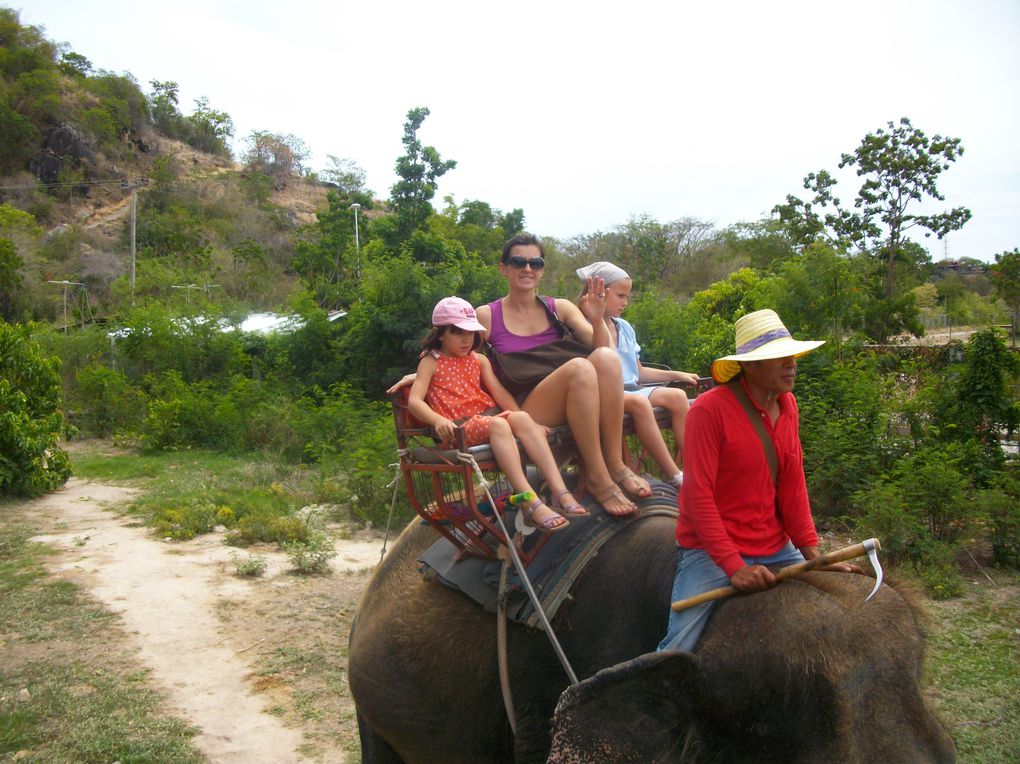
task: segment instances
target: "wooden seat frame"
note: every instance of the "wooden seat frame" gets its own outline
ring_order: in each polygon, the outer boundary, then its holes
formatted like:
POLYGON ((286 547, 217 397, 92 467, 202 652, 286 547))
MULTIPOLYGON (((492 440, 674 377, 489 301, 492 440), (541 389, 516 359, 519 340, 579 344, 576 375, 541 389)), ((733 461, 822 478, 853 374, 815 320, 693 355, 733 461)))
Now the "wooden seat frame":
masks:
MULTIPOLYGON (((495 512, 504 513, 504 503, 510 489, 488 443, 469 447, 465 446, 463 430, 456 428, 454 449, 442 449, 433 429, 419 420, 410 412, 407 402, 410 388, 405 386, 391 396, 400 467, 409 501, 418 515, 459 549, 461 555, 498 559, 500 546, 512 543, 526 566, 545 542, 550 534, 539 532, 525 536, 516 532, 508 525, 511 537, 507 537, 494 516, 495 512), (492 508, 477 481, 473 466, 460 457, 463 453, 471 455, 484 475, 497 506, 492 508)), ((584 494, 584 471, 570 429, 565 425, 552 429, 548 437, 551 449, 561 470, 575 473, 577 480, 573 492, 579 500, 584 494)), ((625 461, 633 468, 648 471, 652 466, 634 434, 632 417, 626 415, 622 424, 624 435, 623 445, 625 461)), ((662 408, 655 408, 656 420, 662 430, 672 427, 671 412, 662 408)), ((542 479, 535 468, 522 460, 525 470, 536 472, 532 484, 538 486, 542 479)), ((701 378, 697 392, 711 387, 711 378, 701 378)))

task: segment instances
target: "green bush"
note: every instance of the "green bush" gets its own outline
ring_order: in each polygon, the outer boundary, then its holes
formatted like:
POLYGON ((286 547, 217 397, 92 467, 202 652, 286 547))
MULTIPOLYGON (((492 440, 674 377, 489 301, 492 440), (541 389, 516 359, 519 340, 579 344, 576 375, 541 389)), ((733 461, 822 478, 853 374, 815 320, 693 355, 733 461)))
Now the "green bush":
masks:
POLYGON ((132 386, 125 375, 115 370, 96 364, 91 364, 79 370, 76 376, 76 403, 79 409, 75 414, 74 422, 82 433, 98 437, 106 437, 119 432, 137 432, 142 422, 146 409, 146 397, 143 391, 132 386))
POLYGON ((31 337, 29 327, 0 322, 0 495, 35 496, 62 485, 70 475, 70 463, 68 455, 56 445, 64 430, 64 421, 61 409, 61 391, 58 359, 45 356, 31 337))
POLYGON ((333 543, 323 531, 317 528, 309 528, 307 536, 304 540, 289 542, 284 545, 287 554, 295 570, 303 575, 328 573, 331 568, 330 561, 336 554, 335 547, 333 543))
POLYGON ((957 595, 961 585, 955 559, 962 550, 981 540, 987 532, 986 504, 978 499, 972 481, 968 476, 968 462, 980 457, 981 447, 972 441, 971 445, 955 443, 926 447, 905 457, 870 487, 853 495, 854 516, 852 522, 860 536, 877 536, 890 563, 905 566, 921 581, 930 595, 943 598, 957 595))
POLYGON ((987 519, 993 560, 998 564, 1020 569, 1020 481, 1008 474, 1004 474, 999 477, 997 485, 992 488, 979 492, 977 499, 981 515, 987 519))
POLYGON ((189 540, 198 535, 212 531, 217 523, 217 509, 210 501, 196 500, 177 507, 165 507, 158 510, 155 517, 154 527, 156 534, 161 537, 179 540, 189 540))

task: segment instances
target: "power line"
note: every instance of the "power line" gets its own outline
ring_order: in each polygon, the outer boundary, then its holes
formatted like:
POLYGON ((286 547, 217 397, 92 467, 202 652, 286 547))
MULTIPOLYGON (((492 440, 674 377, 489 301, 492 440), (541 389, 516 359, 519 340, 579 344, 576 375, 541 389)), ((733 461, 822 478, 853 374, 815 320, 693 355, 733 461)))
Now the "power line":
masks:
POLYGON ((87 186, 95 186, 111 184, 115 184, 119 185, 126 181, 118 177, 117 179, 107 179, 72 182, 44 183, 41 181, 32 185, 22 185, 0 186, 0 190, 32 190, 40 188, 52 189, 61 188, 87 186))

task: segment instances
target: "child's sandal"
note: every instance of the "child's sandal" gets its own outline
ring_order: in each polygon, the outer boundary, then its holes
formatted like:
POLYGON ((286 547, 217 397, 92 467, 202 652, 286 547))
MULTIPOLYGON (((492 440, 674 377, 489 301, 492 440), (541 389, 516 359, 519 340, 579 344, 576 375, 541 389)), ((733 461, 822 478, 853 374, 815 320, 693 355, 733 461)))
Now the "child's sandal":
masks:
POLYGON ((552 504, 553 509, 559 511, 562 515, 582 517, 590 514, 584 506, 576 502, 565 504, 561 504, 561 500, 564 495, 573 495, 569 489, 564 489, 555 495, 552 504))
POLYGON ((544 520, 536 522, 534 519, 534 514, 539 507, 545 506, 543 501, 539 498, 536 498, 528 505, 522 508, 525 524, 543 531, 551 533, 565 529, 569 523, 568 520, 555 512, 544 520))

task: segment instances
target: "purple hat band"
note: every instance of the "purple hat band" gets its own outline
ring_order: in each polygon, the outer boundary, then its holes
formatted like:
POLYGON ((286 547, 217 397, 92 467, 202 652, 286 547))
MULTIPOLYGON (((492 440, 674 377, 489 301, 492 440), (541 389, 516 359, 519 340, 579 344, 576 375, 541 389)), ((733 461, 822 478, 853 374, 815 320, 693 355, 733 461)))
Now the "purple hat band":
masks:
POLYGON ((777 339, 792 338, 790 333, 785 327, 772 330, 764 333, 738 347, 736 351, 737 355, 749 353, 777 339))

